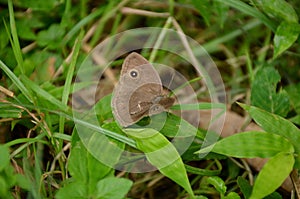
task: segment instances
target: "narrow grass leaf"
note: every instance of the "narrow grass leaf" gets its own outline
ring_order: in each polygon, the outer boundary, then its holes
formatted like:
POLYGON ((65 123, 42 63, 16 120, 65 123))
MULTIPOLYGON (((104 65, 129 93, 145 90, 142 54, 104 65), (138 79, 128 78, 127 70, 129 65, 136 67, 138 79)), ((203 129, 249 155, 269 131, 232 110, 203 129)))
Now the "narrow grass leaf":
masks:
POLYGON ((35 82, 31 81, 28 77, 24 76, 21 76, 22 81, 23 81, 27 88, 31 88, 36 94, 45 100, 49 102, 58 108, 63 111, 67 111, 69 108, 68 106, 64 104, 49 93, 38 86, 35 82))
POLYGON ((205 153, 210 151, 221 154, 234 157, 243 158, 249 158, 260 157, 264 158, 273 156, 280 152, 284 151, 289 153, 293 153, 294 151, 293 145, 289 141, 283 137, 278 135, 264 132, 250 131, 247 132, 239 133, 225 138, 217 142, 216 144, 198 151, 197 153, 205 153))
POLYGON ((23 59, 20 45, 17 32, 16 23, 14 17, 14 13, 12 0, 8 0, 9 15, 10 21, 10 26, 12 38, 12 46, 14 54, 18 64, 18 66, 22 74, 26 73, 25 72, 24 66, 23 63, 23 59))
MULTIPOLYGON (((244 34, 244 33, 261 25, 262 23, 262 22, 256 19, 255 19, 251 21, 242 26, 240 29, 236 29, 222 36, 216 38, 203 44, 203 47, 207 53, 211 53, 210 54, 221 50, 220 45, 221 44, 232 40, 236 40, 237 37, 244 34)), ((199 50, 195 51, 195 57, 196 55, 200 55, 204 52, 200 52, 203 50, 199 50)), ((274 25, 274 33, 276 29, 274 25)), ((227 2, 225 1, 221 1, 225 3, 227 2)))
POLYGON ((30 92, 18 78, 1 60, 0 59, 0 67, 12 81, 18 88, 27 99, 28 101, 32 102, 32 101, 31 93, 30 92))
MULTIPOLYGON (((62 96, 62 104, 66 105, 67 106, 68 101, 71 90, 71 85, 75 69, 76 63, 79 53, 81 45, 82 40, 84 33, 85 32, 81 31, 75 43, 74 49, 73 50, 73 54, 70 65, 69 65, 63 91, 62 96)), ((64 126, 65 118, 61 116, 59 122, 59 131, 60 133, 64 133, 64 126)))
POLYGON ((224 25, 228 17, 229 13, 228 10, 229 12, 229 7, 228 5, 223 3, 224 2, 217 1, 215 1, 213 2, 214 8, 218 14, 219 19, 218 22, 220 24, 220 28, 224 29, 224 25))
POLYGON ((71 141, 71 139, 72 139, 70 135, 58 133, 54 133, 53 136, 55 138, 56 138, 66 141, 71 141))
POLYGON ((201 169, 197 167, 193 167, 189 165, 186 165, 185 163, 185 167, 187 171, 187 172, 198 175, 207 176, 215 176, 220 174, 222 169, 222 168, 221 164, 217 166, 220 167, 216 170, 205 169, 201 169))
POLYGON ((274 32, 276 28, 276 26, 274 22, 267 17, 262 13, 256 9, 241 1, 233 0, 225 0, 227 1, 219 0, 215 0, 225 4, 226 4, 239 10, 244 13, 257 18, 261 21, 267 26, 274 32))
POLYGON ((293 169, 294 161, 294 155, 291 153, 290 153, 283 152, 279 153, 275 156, 269 159, 269 161, 267 162, 259 173, 253 187, 253 191, 250 198, 253 199, 259 198, 263 198, 268 195, 274 192, 283 182, 288 176, 292 170, 293 169))
POLYGON ((144 152, 148 160, 152 165, 156 166, 161 173, 175 182, 181 186, 193 197, 194 197, 193 191, 189 182, 185 167, 180 156, 177 151, 175 147, 161 134, 157 131, 153 129, 125 129, 124 131, 131 137, 136 140, 137 148, 144 152))
MULTIPOLYGON (((262 127, 265 131, 279 135, 288 139, 295 149, 295 151, 298 155, 300 152, 300 130, 291 122, 279 116, 268 112, 256 107, 243 104, 238 104, 243 107, 250 115, 255 121, 258 125, 262 127)), ((300 168, 300 157, 296 158, 296 162, 297 168, 300 168)))
POLYGON ((225 192, 226 192, 227 188, 224 181, 219 177, 217 176, 211 176, 213 177, 209 177, 207 180, 207 182, 214 186, 217 191, 222 195, 220 196, 224 196, 225 192))
MULTIPOLYGON (((106 129, 98 126, 98 125, 93 124, 79 118, 74 117, 66 114, 60 113, 59 114, 63 115, 67 118, 75 122, 78 126, 82 126, 85 128, 91 129, 98 133, 99 133, 103 134, 112 138, 120 141, 134 148, 136 148, 136 145, 134 140, 123 135, 121 135, 112 131, 106 129)), ((113 125, 117 126, 116 122, 115 124, 114 122, 113 125)))
POLYGON ((62 41, 62 44, 65 45, 71 39, 72 39, 75 34, 84 26, 89 23, 96 18, 100 16, 103 12, 105 7, 102 7, 102 6, 93 11, 92 13, 85 17, 81 20, 75 25, 71 28, 71 30, 67 33, 62 41))
POLYGON ((208 1, 210 0, 204 0, 200 1, 196 0, 192 0, 191 2, 193 5, 199 12, 203 18, 207 26, 211 25, 210 24, 210 19, 212 14, 212 10, 210 9, 211 5, 212 4, 208 1))
POLYGON ((14 107, 9 105, 10 104, 2 103, 0 101, 0 107, 1 111, 0 114, 0 118, 21 118, 23 110, 14 107))
MULTIPOLYGON (((26 0, 22 1, 16 2, 17 5, 23 8, 27 8, 33 10, 33 12, 42 11, 51 11, 56 5, 57 7, 58 2, 55 0, 49 0, 45 1, 43 0, 39 0, 31 1, 26 0)), ((30 20, 32 20, 31 18, 30 20)))
POLYGON ((226 109, 226 105, 221 103, 216 103, 200 102, 202 103, 192 104, 177 104, 172 106, 171 109, 172 110, 202 110, 219 109, 224 110, 226 109))
MULTIPOLYGON (((5 146, 10 147, 15 145, 19 145, 25 143, 25 146, 20 149, 19 152, 23 150, 25 148, 29 146, 27 145, 37 142, 42 143, 46 145, 49 144, 45 139, 43 139, 46 135, 47 134, 43 133, 33 138, 23 138, 15 139, 9 142, 5 143, 5 146)), ((17 154, 18 152, 18 151, 16 148, 13 153, 17 154)))
POLYGON ((95 33, 94 33, 90 43, 91 46, 94 46, 98 40, 104 28, 104 26, 108 20, 112 17, 115 17, 116 13, 120 10, 119 9, 126 5, 129 1, 130 0, 124 0, 122 1, 116 5, 116 2, 118 1, 110 1, 108 5, 105 7, 105 11, 103 13, 102 17, 100 17, 100 18, 97 29, 96 29, 95 33))

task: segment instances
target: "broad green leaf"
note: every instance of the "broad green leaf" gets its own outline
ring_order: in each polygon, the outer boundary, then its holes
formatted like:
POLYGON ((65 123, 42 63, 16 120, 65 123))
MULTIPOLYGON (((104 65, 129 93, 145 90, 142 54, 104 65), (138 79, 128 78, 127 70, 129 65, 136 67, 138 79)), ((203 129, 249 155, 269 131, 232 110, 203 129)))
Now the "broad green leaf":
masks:
POLYGON ((270 194, 276 190, 283 182, 289 175, 293 168, 294 162, 294 155, 291 153, 290 153, 283 152, 279 153, 275 156, 269 159, 269 161, 267 162, 259 173, 257 177, 253 187, 253 191, 250 198, 254 199, 258 198, 262 198, 270 194))
POLYGON ((171 113, 167 113, 167 117, 163 127, 161 127, 162 125, 160 118, 162 114, 153 115, 151 118, 153 122, 151 125, 151 128, 155 129, 164 135, 168 137, 172 138, 176 136, 186 137, 197 136, 198 138, 203 140, 205 136, 203 132, 200 131, 194 126, 180 117, 171 113))
POLYGON ((5 145, 0 145, 0 171, 1 171, 9 165, 10 161, 9 152, 8 147, 4 146, 5 145))
MULTIPOLYGON (((4 52, 5 54, 8 53, 6 49, 6 51, 2 50, 7 46, 9 42, 9 38, 7 34, 7 32, 3 31, 0 31, 0 39, 1 43, 0 44, 0 48, 3 54, 4 52)), ((5 29, 4 25, 2 24, 0 24, 0 28, 3 30, 5 29)), ((2 61, 5 62, 4 58, 5 57, 1 54, 0 53, 2 61)), ((9 65, 7 62, 5 63, 9 65)))
POLYGON ((237 178, 240 173, 240 169, 241 170, 239 166, 234 162, 230 159, 227 159, 226 164, 228 168, 227 167, 228 173, 228 178, 233 179, 237 178))
POLYGON ((243 194, 245 199, 248 199, 250 197, 252 190, 252 186, 250 185, 249 181, 240 176, 237 178, 237 182, 239 186, 241 191, 243 194))
POLYGON ((0 195, 3 196, 7 194, 8 190, 7 184, 6 183, 3 177, 1 175, 0 178, 0 195))
POLYGON ((109 94, 100 99, 94 106, 92 111, 96 114, 98 118, 101 123, 106 120, 112 118, 113 118, 112 110, 111 105, 111 98, 112 96, 113 95, 109 94))
POLYGON ((277 27, 274 39, 274 53, 273 57, 275 58, 278 56, 290 47, 297 39, 299 35, 300 31, 300 26, 298 23, 294 22, 295 23, 292 22, 282 21, 278 27, 277 27))
POLYGON ((240 198, 239 194, 234 192, 230 192, 227 196, 224 197, 224 199, 240 199, 240 198))
POLYGON ((6 185, 8 188, 12 188, 16 183, 16 178, 15 171, 12 165, 10 164, 0 173, 0 177, 1 176, 4 178, 6 185))
POLYGON ((284 21, 291 22, 298 22, 298 17, 296 12, 293 7, 289 3, 284 0, 261 0, 261 5, 263 9, 267 14, 275 16, 277 18, 283 19, 284 21))
MULTIPOLYGON (((71 182, 57 192, 57 198, 66 198, 66 196, 74 198, 105 198, 103 197, 95 197, 100 194, 101 194, 103 190, 103 185, 101 189, 101 182, 104 177, 110 176, 114 171, 112 168, 104 164, 94 157, 85 147, 87 147, 90 149, 94 149, 94 147, 89 147, 89 145, 93 145, 98 143, 98 148, 103 155, 112 156, 117 162, 119 155, 114 154, 110 153, 110 147, 109 143, 101 143, 102 139, 99 140, 99 137, 95 136, 96 135, 105 136, 99 133, 91 134, 91 137, 86 137, 91 139, 87 141, 89 141, 88 146, 84 146, 80 139, 78 134, 76 130, 74 130, 72 138, 72 146, 69 160, 68 165, 68 169, 73 179, 71 182), (107 144, 106 148, 107 152, 100 148, 104 144, 107 144), (98 186, 98 182, 100 185, 98 186)), ((131 186, 130 181, 126 184, 131 186)), ((128 186, 124 185, 123 190, 128 186)), ((122 181, 120 185, 122 185, 123 181, 122 181)), ((110 194, 107 191, 106 194, 110 194)), ((121 186, 117 188, 122 188, 121 186)), ((125 189, 128 190, 129 188, 125 189)), ((116 184, 116 182, 113 183, 116 184)))
POLYGON ((126 133, 136 141, 137 148, 143 152, 144 152, 149 162, 153 165, 158 168, 161 173, 175 182, 181 186, 193 197, 193 191, 189 182, 187 175, 186 170, 181 158, 176 149, 164 136, 157 131, 153 129, 133 129, 129 128, 124 130, 125 134, 126 133))
POLYGON ((25 176, 20 174, 17 174, 16 177, 16 184, 21 187, 21 188, 26 190, 30 190, 31 186, 30 186, 31 184, 29 183, 31 183, 28 177, 25 176))
POLYGON ((202 153, 213 152, 229 156, 241 158, 246 158, 263 157, 261 158, 271 157, 282 151, 286 152, 293 153, 294 151, 293 145, 285 138, 281 136, 275 134, 263 132, 251 131, 239 133, 225 138, 219 141, 214 145, 212 145, 197 152, 198 153, 202 153))
POLYGON ((56 199, 74 198, 81 199, 87 199, 89 198, 89 194, 88 192, 87 185, 83 182, 78 181, 70 183, 59 189, 55 196, 56 199))
POLYGON ((289 110, 289 100, 288 96, 286 92, 282 90, 277 93, 276 91, 276 87, 281 78, 278 72, 272 67, 264 67, 257 71, 257 72, 253 81, 251 91, 251 105, 259 107, 265 110, 285 117, 289 110))
POLYGON ((300 113, 300 99, 299 101, 300 97, 300 83, 296 84, 291 84, 284 89, 287 91, 287 92, 289 96, 290 100, 292 106, 299 115, 300 113))
POLYGON ((121 156, 124 151, 125 144, 116 140, 115 140, 97 132, 93 132, 90 137, 86 137, 88 141, 89 142, 85 142, 88 143, 86 147, 88 148, 90 153, 99 161, 100 161, 105 165, 109 166, 110 167, 114 167, 118 162, 121 156))
MULTIPOLYGON (((83 142, 77 141, 73 141, 72 146, 71 152, 68 165, 68 169, 72 177, 77 181, 79 181, 86 184, 90 191, 94 189, 96 185, 97 182, 104 177, 110 174, 110 173, 112 169, 109 167, 100 162, 88 152, 82 143, 83 142)), ((77 138, 72 138, 75 139, 77 138)))
POLYGON ((50 49, 54 49, 59 48, 64 35, 65 35, 65 31, 63 27, 58 24, 52 24, 49 28, 48 30, 43 30, 38 33, 36 43, 41 46, 46 46, 50 49))
MULTIPOLYGON (((240 104, 250 115, 255 121, 258 125, 262 127, 265 131, 279 135, 288 139, 290 143, 292 143, 296 153, 299 154, 300 152, 300 131, 294 124, 287 120, 277 115, 273 114, 253 106, 249 106, 244 104, 240 104)), ((296 159, 296 167, 300 169, 300 160, 299 155, 296 159)))
POLYGON ((33 30, 31 19, 27 18, 23 18, 16 21, 16 26, 18 30, 18 36, 23 39, 26 40, 35 40, 36 36, 33 30))
POLYGON ((97 184, 97 191, 96 198, 107 199, 123 199, 130 189, 133 183, 130 180, 126 179, 118 178, 114 177, 111 177, 100 180, 97 184))

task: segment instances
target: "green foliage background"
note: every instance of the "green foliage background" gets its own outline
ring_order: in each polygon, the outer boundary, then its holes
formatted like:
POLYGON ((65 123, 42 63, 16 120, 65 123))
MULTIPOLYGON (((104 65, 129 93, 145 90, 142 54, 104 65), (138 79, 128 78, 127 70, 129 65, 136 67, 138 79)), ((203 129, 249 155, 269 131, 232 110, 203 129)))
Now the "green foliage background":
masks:
MULTIPOLYGON (((228 198, 260 198, 265 197, 280 198, 289 191, 277 193, 277 189, 292 171, 297 173, 299 168, 300 87, 299 20, 300 6, 298 0, 180 0, 150 1, 118 0, 109 1, 71 0, 0 0, 0 142, 0 198, 64 198, 68 197, 89 198, 116 198, 165 197, 157 187, 165 185, 169 187, 167 194, 173 198, 209 198, 213 197, 228 198), (176 26, 168 24, 168 20, 176 21, 178 26, 187 35, 199 42, 206 50, 216 63, 224 81, 227 93, 227 107, 240 114, 250 116, 266 132, 262 133, 256 131, 244 132, 217 142, 216 147, 210 147, 201 151, 199 146, 203 139, 206 129, 196 129, 197 135, 195 141, 181 158, 172 147, 172 154, 179 159, 170 166, 175 173, 168 168, 160 169, 160 173, 142 174, 123 174, 97 161, 83 146, 74 128, 74 119, 71 114, 70 98, 74 87, 74 78, 80 65, 90 50, 106 38, 128 29, 140 27, 162 27, 167 25, 176 30, 176 26), (252 158, 255 157, 267 157, 271 159, 261 171, 252 173, 244 167, 240 168, 239 158, 252 158), (204 160, 194 153, 204 153, 207 149, 212 150, 204 160), (167 177, 173 181, 161 181, 162 177, 167 177), (235 104, 237 100, 243 103, 240 107, 235 104), (252 181, 253 174, 257 179, 252 181)), ((171 144, 166 137, 171 138, 179 118, 172 115, 168 117, 168 126, 161 132, 157 132, 153 129, 146 129, 145 132, 152 132, 160 146, 156 146, 148 140, 134 135, 130 129, 127 133, 120 129, 111 121, 110 96, 106 96, 94 107, 102 127, 91 126, 96 131, 108 136, 122 148, 126 147, 146 153, 150 151, 171 144)), ((159 167, 159 160, 147 155, 148 160, 155 166, 159 167)), ((186 68, 180 69, 193 80, 194 73, 186 68)), ((185 123, 187 132, 196 128, 185 123)), ((170 65, 180 68, 175 61, 170 60, 170 65)), ((160 52, 156 58, 163 59, 164 55, 160 52)), ((113 64, 119 66, 122 60, 113 64)), ((200 94, 199 100, 206 97, 200 94)), ((195 105, 195 110, 202 109, 195 105)), ((82 122, 86 127, 90 125, 82 122)))

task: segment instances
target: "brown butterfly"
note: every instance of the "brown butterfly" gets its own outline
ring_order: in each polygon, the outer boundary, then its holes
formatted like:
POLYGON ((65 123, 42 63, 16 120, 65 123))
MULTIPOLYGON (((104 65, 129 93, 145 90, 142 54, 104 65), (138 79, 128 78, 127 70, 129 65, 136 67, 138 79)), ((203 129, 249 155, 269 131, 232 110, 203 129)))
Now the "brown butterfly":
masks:
POLYGON ((158 73, 150 63, 143 57, 137 53, 133 52, 126 57, 123 64, 119 81, 114 90, 112 99, 112 103, 113 113, 115 118, 121 126, 126 127, 131 125, 135 123, 144 117, 149 116, 160 113, 164 111, 172 106, 175 100, 173 97, 169 97, 168 93, 166 93, 162 86, 161 80, 158 73))

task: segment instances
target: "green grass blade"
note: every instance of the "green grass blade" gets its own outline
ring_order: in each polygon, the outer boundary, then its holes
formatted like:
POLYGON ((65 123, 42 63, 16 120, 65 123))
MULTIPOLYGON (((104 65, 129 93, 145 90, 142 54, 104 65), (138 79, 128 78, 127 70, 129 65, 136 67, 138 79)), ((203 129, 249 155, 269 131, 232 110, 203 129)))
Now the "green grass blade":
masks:
POLYGON ((169 109, 174 110, 202 110, 219 109, 226 110, 226 105, 221 103, 216 103, 200 102, 202 103, 192 104, 178 104, 174 105, 169 109))
MULTIPOLYGON (((81 31, 75 45, 72 58, 68 70, 64 86, 64 88, 62 96, 62 104, 66 106, 67 106, 67 104, 71 90, 71 86, 72 80, 74 73, 76 64, 80 49, 83 36, 84 36, 84 31, 81 31)), ((65 119, 64 117, 60 117, 59 124, 59 131, 60 133, 64 133, 64 125, 65 119)))
POLYGON ((1 60, 0 59, 0 67, 12 81, 18 88, 27 99, 28 101, 33 102, 32 100, 32 96, 30 92, 18 78, 1 60))
POLYGON ((24 68, 22 54, 18 37, 15 20, 14 17, 14 12, 13 7, 12 0, 8 0, 9 15, 10 21, 10 26, 12 37, 12 46, 14 54, 21 72, 23 74, 25 73, 25 69, 24 68))
POLYGON ((129 1, 130 0, 123 0, 117 5, 115 5, 116 1, 110 1, 108 5, 107 5, 103 15, 101 17, 99 21, 99 23, 98 27, 93 36, 91 40, 90 45, 93 46, 98 42, 99 38, 100 37, 106 23, 111 17, 114 17, 119 10, 121 8, 126 5, 129 1))
POLYGON ((28 77, 25 76, 21 76, 22 81, 23 81, 26 86, 27 87, 31 89, 39 96, 45 100, 49 102, 58 108, 59 110, 66 111, 70 108, 64 104, 49 93, 38 86, 35 82, 31 81, 28 77))
POLYGON ((66 35, 62 42, 64 46, 81 28, 96 18, 100 16, 103 12, 103 7, 101 7, 94 12, 84 18, 75 25, 66 35))
POLYGON ((276 31, 276 24, 267 17, 265 15, 254 8, 239 0, 225 0, 227 1, 219 0, 215 0, 225 4, 226 4, 239 10, 244 13, 259 19, 261 21, 274 32, 276 31))
MULTIPOLYGON (((209 53, 213 53, 219 50, 220 50, 219 45, 221 44, 237 38, 238 36, 242 35, 247 31, 252 29, 262 24, 262 22, 256 19, 254 19, 240 28, 240 29, 235 30, 225 35, 219 37, 204 44, 203 43, 203 48, 209 53)), ((202 52, 203 51, 199 50, 197 51, 196 51, 195 55, 198 55, 202 53, 202 52)))

